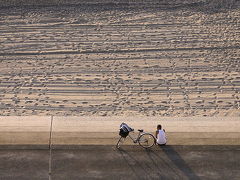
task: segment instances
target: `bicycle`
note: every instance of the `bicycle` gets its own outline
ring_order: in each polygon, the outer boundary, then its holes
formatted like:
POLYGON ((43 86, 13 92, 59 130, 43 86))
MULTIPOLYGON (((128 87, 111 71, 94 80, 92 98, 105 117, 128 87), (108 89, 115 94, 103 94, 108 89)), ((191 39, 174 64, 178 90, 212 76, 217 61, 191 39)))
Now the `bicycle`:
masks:
MULTIPOLYGON (((134 144, 138 143, 141 147, 146 148, 144 149, 151 148, 155 143, 156 145, 156 140, 153 134, 145 132, 144 131, 143 129, 138 129, 139 132, 137 138, 132 137, 129 133, 126 136, 126 137, 120 136, 120 137, 117 143, 116 148, 119 149, 120 147, 120 143, 123 143, 126 138, 128 136, 132 139, 134 144)), ((133 132, 134 132, 134 130, 130 131, 133 132)))

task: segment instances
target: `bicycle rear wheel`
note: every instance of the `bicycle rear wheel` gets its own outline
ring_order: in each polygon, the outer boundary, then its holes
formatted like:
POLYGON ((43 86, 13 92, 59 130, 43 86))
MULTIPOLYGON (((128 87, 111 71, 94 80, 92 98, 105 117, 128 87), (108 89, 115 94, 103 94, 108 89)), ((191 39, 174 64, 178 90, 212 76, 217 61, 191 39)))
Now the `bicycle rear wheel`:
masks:
POLYGON ((146 133, 142 134, 139 138, 138 142, 140 146, 142 146, 144 148, 151 148, 155 143, 155 139, 153 135, 149 133, 146 133))

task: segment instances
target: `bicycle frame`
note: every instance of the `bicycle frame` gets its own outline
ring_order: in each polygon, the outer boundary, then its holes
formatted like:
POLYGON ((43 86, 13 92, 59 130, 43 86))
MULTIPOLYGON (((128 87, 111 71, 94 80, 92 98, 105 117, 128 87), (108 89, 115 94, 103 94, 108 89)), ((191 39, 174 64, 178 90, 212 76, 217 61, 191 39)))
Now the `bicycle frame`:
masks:
MULTIPOLYGON (((135 138, 130 135, 132 134, 127 135, 132 139, 133 143, 137 143, 141 134, 145 133, 143 132, 139 132, 137 137, 135 138)), ((134 132, 134 131, 133 130, 133 132, 134 132)))
MULTIPOLYGON (((130 135, 133 134, 137 134, 133 132, 135 131, 128 132, 130 133, 128 135, 133 142, 134 144, 139 143, 139 145, 145 148, 147 148, 151 147, 156 143, 156 139, 153 134, 144 132, 143 130, 139 130, 138 136, 137 137, 130 135), (153 145, 150 144, 150 146, 146 146, 141 143, 145 143, 147 142, 148 144, 148 139, 144 139, 143 141, 143 139, 145 135, 150 135, 150 137, 152 137, 154 141, 155 142, 151 144, 153 145)), ((116 147, 119 148, 120 148, 120 144, 119 144, 121 141, 121 139, 126 139, 126 137, 123 137, 121 135, 117 143, 116 147)))

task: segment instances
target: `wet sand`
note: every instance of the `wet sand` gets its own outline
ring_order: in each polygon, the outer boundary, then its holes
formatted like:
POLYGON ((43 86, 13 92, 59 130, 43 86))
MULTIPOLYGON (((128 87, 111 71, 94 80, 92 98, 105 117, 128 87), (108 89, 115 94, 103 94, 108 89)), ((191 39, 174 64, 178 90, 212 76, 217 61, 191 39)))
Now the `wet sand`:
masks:
POLYGON ((133 3, 127 4, 86 4, 55 6, 29 6, 1 7, 0 16, 0 114, 5 116, 12 115, 56 115, 99 116, 227 116, 239 116, 240 99, 240 32, 239 28, 240 18, 239 6, 234 3, 234 8, 227 3, 227 8, 213 9, 209 6, 191 1, 185 1, 181 4, 178 0, 170 3, 163 1, 157 4, 151 3, 147 5, 133 3))

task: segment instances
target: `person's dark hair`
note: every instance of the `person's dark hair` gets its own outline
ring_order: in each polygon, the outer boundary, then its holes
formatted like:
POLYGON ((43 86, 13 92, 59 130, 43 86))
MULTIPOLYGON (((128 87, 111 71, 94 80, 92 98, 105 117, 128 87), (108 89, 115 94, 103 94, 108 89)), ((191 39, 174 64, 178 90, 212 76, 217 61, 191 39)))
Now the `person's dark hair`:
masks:
POLYGON ((159 123, 159 125, 157 125, 157 129, 162 129, 162 127, 159 123))

